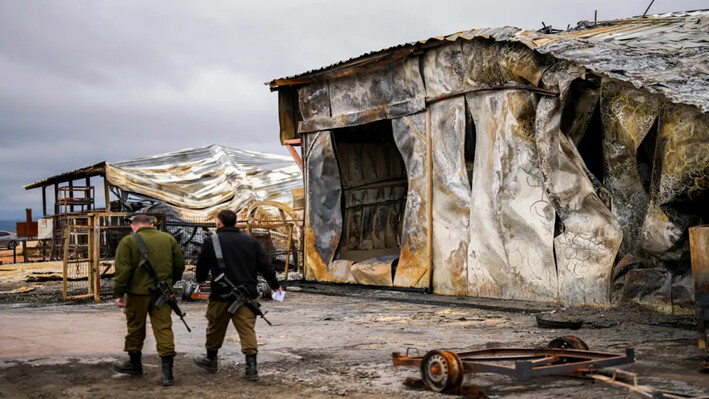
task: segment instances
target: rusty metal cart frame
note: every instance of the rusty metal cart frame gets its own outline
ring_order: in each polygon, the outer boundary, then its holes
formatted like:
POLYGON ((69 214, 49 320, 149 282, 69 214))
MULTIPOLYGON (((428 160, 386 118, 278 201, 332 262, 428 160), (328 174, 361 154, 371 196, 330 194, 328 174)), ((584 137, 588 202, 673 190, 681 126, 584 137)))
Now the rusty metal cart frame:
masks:
POLYGON ((552 345, 560 339, 551 342, 550 347, 536 348, 524 348, 490 347, 479 350, 460 352, 437 350, 430 351, 423 356, 411 356, 397 352, 393 352, 393 366, 403 366, 418 367, 421 371, 422 378, 426 386, 437 392, 454 390, 461 386, 465 373, 494 373, 508 375, 520 379, 556 375, 578 376, 602 368, 634 363, 634 350, 628 347, 624 353, 613 353, 590 351, 584 342, 573 337, 566 337, 562 339, 576 339, 570 341, 571 345, 552 345), (500 364, 500 362, 513 362, 513 364, 500 364))

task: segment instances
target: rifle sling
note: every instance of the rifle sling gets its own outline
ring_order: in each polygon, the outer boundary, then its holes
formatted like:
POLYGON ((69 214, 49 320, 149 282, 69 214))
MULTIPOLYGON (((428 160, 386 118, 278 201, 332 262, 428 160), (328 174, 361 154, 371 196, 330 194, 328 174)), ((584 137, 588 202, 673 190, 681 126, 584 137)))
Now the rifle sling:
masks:
MULTIPOLYGON (((154 275, 152 276, 155 281, 155 285, 159 284, 159 279, 157 273, 149 262, 148 257, 148 252, 147 247, 144 240, 140 234, 137 232, 133 234, 139 249, 143 257, 143 263, 147 263, 146 272, 148 267, 153 269, 154 275)), ((135 269, 133 269, 131 275, 131 279, 132 279, 135 269)), ((151 273, 148 271, 149 275, 151 273)))
POLYGON ((226 271, 226 267, 223 255, 217 232, 211 236, 215 255, 216 256, 219 268, 224 272, 226 271))
POLYGON ((137 243, 139 250, 145 259, 147 259, 148 255, 148 251, 145 242, 138 232, 137 232, 133 234, 133 235, 137 243))
MULTIPOLYGON (((226 266, 217 232, 216 234, 211 235, 215 256, 217 259, 218 265, 220 269, 223 273, 226 273, 226 266)), ((244 296, 245 299, 250 299, 246 296, 244 296)))

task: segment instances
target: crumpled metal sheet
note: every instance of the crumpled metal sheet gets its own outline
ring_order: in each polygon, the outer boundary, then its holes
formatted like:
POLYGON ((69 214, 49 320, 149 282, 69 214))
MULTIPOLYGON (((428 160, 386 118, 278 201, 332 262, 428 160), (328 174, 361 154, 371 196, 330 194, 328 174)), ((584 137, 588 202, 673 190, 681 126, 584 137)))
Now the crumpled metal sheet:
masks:
POLYGON ((604 185, 609 191, 613 200, 612 211, 622 227, 623 239, 620 249, 620 256, 631 254, 637 256, 641 246, 640 234, 648 203, 648 194, 645 190, 638 174, 637 150, 658 116, 659 104, 657 97, 636 89, 629 85, 604 79, 602 86, 601 116, 603 129, 603 153, 605 169, 604 185))
POLYGON ((426 121, 425 112, 391 120, 394 139, 405 163, 408 182, 408 192, 403 217, 400 257, 393 284, 399 287, 411 287, 424 288, 429 286, 427 238, 429 233, 428 204, 428 176, 429 172, 426 164, 427 154, 426 129, 426 121))
POLYGON ((290 203, 292 199, 292 190, 302 187, 302 173, 290 157, 235 149, 217 145, 212 145, 195 149, 189 149, 116 163, 106 163, 106 177, 109 183, 120 188, 124 191, 144 195, 164 202, 183 218, 214 218, 220 209, 229 208, 241 213, 255 202, 267 200, 290 203))
POLYGON ((433 154, 433 259, 433 287, 435 292, 450 295, 465 295, 467 291, 467 279, 466 258, 468 247, 469 236, 461 233, 467 231, 470 214, 470 185, 464 158, 466 119, 465 100, 462 95, 457 97, 430 104, 431 135, 433 154))
POLYGON ((380 257, 369 259, 365 261, 354 263, 351 267, 351 272, 358 284, 381 286, 393 286, 392 273, 392 264, 398 257, 398 255, 392 255, 390 256, 380 257))
POLYGON ((304 234, 305 238, 305 278, 310 280, 325 281, 340 281, 338 277, 331 276, 328 272, 328 266, 334 259, 342 232, 343 222, 340 205, 342 196, 342 189, 340 175, 334 148, 334 144, 331 131, 324 131, 309 136, 307 142, 306 159, 305 163, 307 184, 307 203, 304 234))
POLYGON ((465 98, 474 120, 476 131, 475 162, 471 195, 468 255, 468 295, 513 299, 552 301, 557 300, 557 282, 552 243, 555 212, 546 195, 539 168, 535 143, 536 137, 534 122, 537 96, 531 93, 511 90, 493 92, 469 93, 465 98))
MULTIPOLYGON (((583 161, 570 140, 561 129, 563 109, 563 99, 558 97, 545 97, 540 99, 536 112, 537 152, 545 189, 563 227, 554 240, 554 248, 557 266, 559 300, 563 303, 593 305, 610 305, 610 284, 614 260, 622 239, 622 232, 617 220, 597 194, 595 187, 588 177, 583 161)), ((563 65, 545 76, 545 85, 558 87, 560 92, 567 94, 573 80, 578 76, 572 65, 563 65)))
POLYGON ((358 283, 352 272, 352 266, 355 262, 353 260, 343 259, 337 259, 330 262, 327 266, 327 270, 330 276, 334 277, 335 281, 346 282, 354 284, 358 283))
POLYGON ((675 252, 678 258, 687 248, 681 248, 680 243, 687 240, 686 234, 688 227, 700 223, 700 215, 706 217, 709 213, 706 208, 709 197, 709 115, 698 112, 695 108, 682 105, 664 104, 659 121, 652 181, 648 206, 642 228, 641 241, 644 249, 654 252, 666 253, 675 252))

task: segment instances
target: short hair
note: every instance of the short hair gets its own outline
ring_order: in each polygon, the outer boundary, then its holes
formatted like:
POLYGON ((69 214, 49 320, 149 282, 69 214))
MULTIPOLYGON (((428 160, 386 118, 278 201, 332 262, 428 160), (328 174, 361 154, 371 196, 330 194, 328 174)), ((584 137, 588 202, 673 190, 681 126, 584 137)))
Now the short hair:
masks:
POLYGON ((231 210, 227 209, 223 209, 225 210, 221 210, 218 214, 217 217, 225 227, 233 227, 235 226, 237 217, 235 212, 231 210))
POLYGON ((148 225, 153 223, 153 221, 151 217, 147 215, 143 214, 135 214, 131 219, 131 224, 136 225, 148 225))

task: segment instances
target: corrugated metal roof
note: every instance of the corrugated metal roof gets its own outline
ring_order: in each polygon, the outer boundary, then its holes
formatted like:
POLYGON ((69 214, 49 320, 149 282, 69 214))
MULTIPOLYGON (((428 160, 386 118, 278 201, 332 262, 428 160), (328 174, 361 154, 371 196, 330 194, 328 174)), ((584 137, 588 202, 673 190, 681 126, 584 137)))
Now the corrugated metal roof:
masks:
POLYGON ((404 44, 369 53, 325 67, 300 74, 272 80, 269 84, 272 89, 285 86, 332 78, 337 75, 337 70, 355 67, 365 69, 379 65, 382 60, 397 53, 404 56, 418 49, 460 39, 489 38, 499 41, 519 42, 539 52, 574 62, 595 72, 630 83, 639 88, 644 88, 651 92, 663 94, 674 102, 695 105, 705 112, 709 112, 709 32, 709 10, 701 10, 663 14, 610 21, 580 23, 576 28, 558 33, 543 33, 511 27, 476 29, 404 44))
POLYGON ((101 162, 96 164, 56 175, 25 185, 23 188, 27 190, 37 188, 49 186, 57 183, 61 183, 99 175, 103 175, 105 172, 105 162, 101 162))

